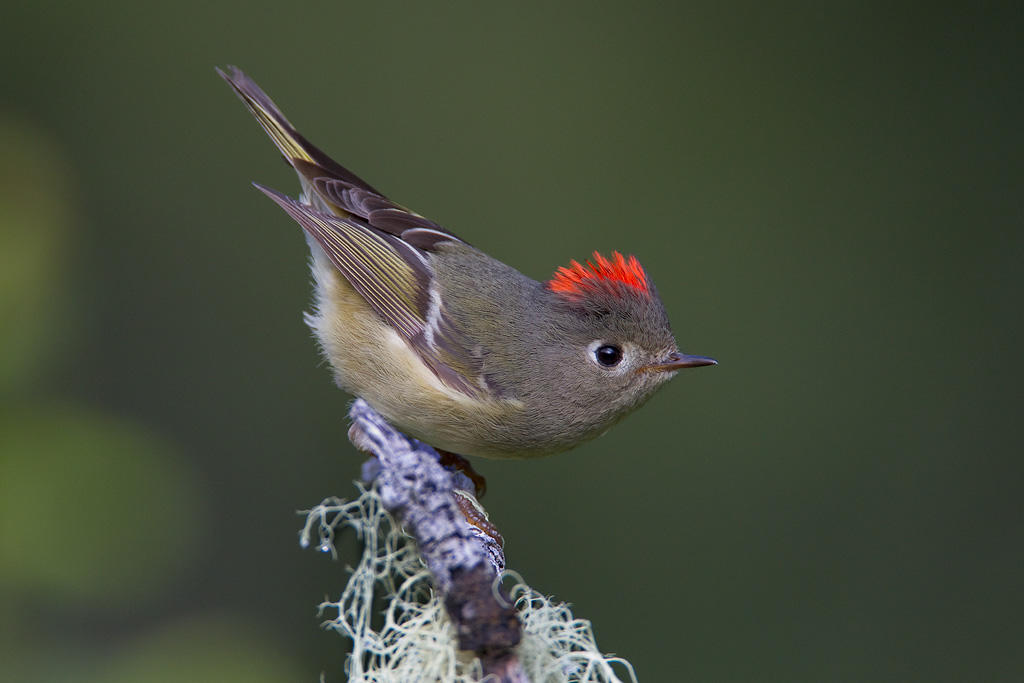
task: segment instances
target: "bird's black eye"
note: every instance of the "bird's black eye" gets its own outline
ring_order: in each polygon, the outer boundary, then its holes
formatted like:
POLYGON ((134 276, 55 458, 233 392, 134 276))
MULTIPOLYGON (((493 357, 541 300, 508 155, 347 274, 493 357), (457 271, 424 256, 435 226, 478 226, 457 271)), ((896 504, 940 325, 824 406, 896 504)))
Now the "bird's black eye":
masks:
POLYGON ((621 362, 623 354, 621 349, 617 346, 605 344, 598 347, 594 352, 596 360, 601 366, 608 367, 613 367, 617 365, 621 362))

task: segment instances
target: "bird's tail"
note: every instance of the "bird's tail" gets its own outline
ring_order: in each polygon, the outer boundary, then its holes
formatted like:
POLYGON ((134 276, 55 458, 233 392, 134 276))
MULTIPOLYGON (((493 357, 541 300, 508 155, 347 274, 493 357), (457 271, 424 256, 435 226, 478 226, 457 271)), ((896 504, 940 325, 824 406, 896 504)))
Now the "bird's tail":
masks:
POLYGON ((250 111, 287 161, 300 175, 306 177, 320 173, 379 194, 377 190, 333 160, 303 137, 292 125, 267 94, 248 76, 236 67, 227 65, 226 70, 216 69, 217 73, 228 83, 250 111))
POLYGON ((226 80, 257 120, 287 161, 291 162, 296 159, 313 163, 314 159, 306 148, 308 142, 303 139, 272 100, 256 83, 237 67, 228 66, 226 71, 217 68, 217 73, 226 80))

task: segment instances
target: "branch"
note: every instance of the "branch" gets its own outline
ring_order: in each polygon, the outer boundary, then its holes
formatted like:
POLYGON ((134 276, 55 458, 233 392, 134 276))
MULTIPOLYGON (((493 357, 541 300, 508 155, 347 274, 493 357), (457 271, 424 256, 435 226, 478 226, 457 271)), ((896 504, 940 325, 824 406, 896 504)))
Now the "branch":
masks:
POLYGON ((337 602, 323 602, 321 610, 336 610, 337 616, 324 624, 353 641, 344 672, 351 683, 403 683, 410 680, 468 683, 482 680, 505 682, 619 683, 637 679, 628 661, 600 653, 588 621, 576 618, 568 607, 542 596, 519 579, 508 591, 499 584, 506 564, 499 535, 472 494, 474 487, 465 475, 442 468, 434 448, 398 433, 362 400, 355 401, 350 412, 353 422, 349 435, 356 446, 377 456, 363 464, 363 480, 374 484, 371 489, 359 485, 360 497, 347 501, 330 497, 309 511, 300 541, 305 548, 313 545, 314 529, 319 535, 318 549, 334 553, 333 539, 338 526, 350 526, 363 542, 362 554, 337 602), (620 678, 614 667, 622 668, 628 675, 620 678))
POLYGON ((464 475, 454 474, 440 465, 438 453, 431 447, 417 440, 406 437, 392 427, 363 400, 359 399, 351 406, 350 417, 354 420, 348 436, 359 449, 373 453, 378 458, 364 466, 364 478, 374 479, 385 508, 397 517, 409 534, 413 536, 443 598, 449 616, 456 627, 460 649, 474 652, 481 662, 484 674, 495 674, 500 681, 528 681, 513 651, 520 641, 522 629, 511 598, 497 580, 505 567, 504 554, 496 532, 471 494, 464 475))

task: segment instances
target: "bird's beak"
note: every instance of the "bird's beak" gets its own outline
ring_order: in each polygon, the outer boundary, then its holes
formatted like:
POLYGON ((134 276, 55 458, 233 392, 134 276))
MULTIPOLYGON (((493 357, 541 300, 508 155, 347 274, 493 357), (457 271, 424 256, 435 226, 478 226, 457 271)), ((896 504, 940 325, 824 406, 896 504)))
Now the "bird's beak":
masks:
POLYGON ((717 365, 717 361, 711 358, 707 357, 684 354, 680 352, 673 352, 662 362, 642 367, 641 371, 662 372, 671 372, 686 368, 691 368, 712 365, 717 365))

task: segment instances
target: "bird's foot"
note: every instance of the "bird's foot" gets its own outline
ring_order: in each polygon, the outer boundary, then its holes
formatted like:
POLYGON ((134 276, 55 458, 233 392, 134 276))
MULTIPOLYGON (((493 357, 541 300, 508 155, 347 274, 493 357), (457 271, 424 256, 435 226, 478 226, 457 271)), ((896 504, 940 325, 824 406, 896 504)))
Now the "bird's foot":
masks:
POLYGON ((458 488, 453 491, 455 501, 467 522, 492 539, 499 547, 503 547, 503 538, 497 528, 490 522, 486 512, 478 501, 486 491, 486 479, 474 470, 470 462, 463 456, 436 448, 440 458, 440 464, 445 468, 461 474, 468 478, 473 485, 476 494, 458 488))
POLYGON ((462 473, 473 483, 476 498, 481 499, 487 491, 486 478, 475 471, 468 459, 460 455, 439 449, 436 449, 440 457, 440 464, 447 469, 462 473))
POLYGON ((453 490, 455 503, 459 508, 468 523, 493 540, 499 547, 503 547, 504 543, 503 538, 495 525, 491 523, 486 512, 474 496, 468 492, 460 489, 453 490))

